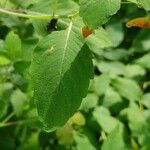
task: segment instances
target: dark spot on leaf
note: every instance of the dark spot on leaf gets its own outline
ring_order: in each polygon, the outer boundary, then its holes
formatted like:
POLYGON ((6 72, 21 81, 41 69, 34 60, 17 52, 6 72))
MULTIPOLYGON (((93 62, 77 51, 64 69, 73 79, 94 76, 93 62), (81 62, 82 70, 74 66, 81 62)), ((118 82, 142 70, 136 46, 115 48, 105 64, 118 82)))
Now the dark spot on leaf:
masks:
POLYGON ((50 32, 58 30, 57 29, 57 23, 58 19, 54 18, 50 20, 47 25, 47 32, 50 32))

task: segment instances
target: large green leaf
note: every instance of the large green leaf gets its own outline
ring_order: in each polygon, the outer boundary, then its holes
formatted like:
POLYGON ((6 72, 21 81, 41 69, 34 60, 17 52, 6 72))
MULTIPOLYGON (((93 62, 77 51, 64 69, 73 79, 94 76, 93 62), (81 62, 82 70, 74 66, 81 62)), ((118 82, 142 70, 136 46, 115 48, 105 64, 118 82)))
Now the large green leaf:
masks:
POLYGON ((110 18, 110 16, 114 15, 120 8, 120 5, 121 1, 119 0, 80 0, 80 15, 83 19, 84 23, 91 28, 97 28, 95 27, 100 26, 106 23, 110 18))
POLYGON ((32 76, 34 89, 34 98, 36 99, 37 107, 40 118, 44 125, 47 130, 51 130, 56 128, 64 124, 73 114, 77 110, 81 103, 82 98, 86 96, 87 90, 89 85, 89 81, 93 76, 92 56, 91 53, 86 45, 83 46, 82 39, 78 36, 72 31, 72 26, 71 23, 67 30, 56 32, 54 32, 45 38, 39 43, 34 52, 34 56, 33 61, 31 67, 32 76))

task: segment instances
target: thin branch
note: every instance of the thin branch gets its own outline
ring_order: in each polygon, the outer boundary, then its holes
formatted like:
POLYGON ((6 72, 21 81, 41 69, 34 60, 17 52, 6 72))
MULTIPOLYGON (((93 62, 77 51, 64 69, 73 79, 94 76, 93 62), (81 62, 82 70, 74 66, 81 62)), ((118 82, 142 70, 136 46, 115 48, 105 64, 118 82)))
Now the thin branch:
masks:
MULTIPOLYGON (((78 16, 79 12, 74 13, 76 14, 66 15, 50 15, 34 12, 33 13, 39 14, 41 15, 37 15, 31 14, 33 15, 29 14, 21 13, 22 12, 11 11, 7 9, 0 8, 0 12, 8 15, 20 17, 25 18, 31 19, 48 20, 54 18, 68 18, 72 17, 73 18, 78 16)), ((26 13, 28 13, 27 11, 26 13)))
POLYGON ((2 123, 6 123, 9 119, 13 117, 15 113, 13 112, 9 114, 2 122, 2 123))
MULTIPOLYGON (((50 19, 54 17, 53 15, 32 15, 26 14, 15 12, 0 8, 0 12, 5 14, 15 16, 24 18, 37 19, 50 19)), ((59 16, 54 16, 57 17, 59 16)))
POLYGON ((10 126, 16 125, 20 125, 26 123, 28 123, 30 121, 31 122, 36 120, 34 119, 30 119, 26 120, 21 120, 9 122, 3 123, 5 122, 0 122, 0 128, 10 126))
POLYGON ((0 128, 14 125, 21 124, 25 122, 25 120, 21 120, 23 121, 17 121, 4 123, 2 121, 0 124, 0 128))

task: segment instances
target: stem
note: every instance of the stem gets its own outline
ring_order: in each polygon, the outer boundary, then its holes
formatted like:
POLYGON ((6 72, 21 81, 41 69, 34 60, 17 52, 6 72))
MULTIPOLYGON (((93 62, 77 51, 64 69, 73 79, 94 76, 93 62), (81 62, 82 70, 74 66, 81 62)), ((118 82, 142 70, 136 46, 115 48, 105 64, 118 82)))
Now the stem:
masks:
POLYGON ((20 120, 22 121, 17 121, 5 123, 1 122, 3 123, 0 123, 0 128, 14 125, 21 124, 25 122, 25 120, 20 120))
POLYGON ((134 4, 136 3, 130 2, 121 2, 121 4, 134 4))
POLYGON ((74 19, 79 16, 79 11, 74 14, 72 15, 67 16, 70 17, 68 18, 74 19))
MULTIPOLYGON (((4 9, 0 8, 0 12, 5 14, 15 16, 24 18, 37 19, 50 19, 54 17, 53 15, 31 15, 20 13, 14 12, 4 9)), ((54 16, 57 17, 59 16, 54 16)))
MULTIPOLYGON (((33 19, 37 19, 48 20, 54 18, 64 18, 77 17, 79 13, 79 12, 74 13, 76 14, 68 15, 50 15, 44 14, 40 13, 42 14, 38 13, 39 14, 41 15, 35 15, 20 13, 8 10, 1 8, 0 7, 0 12, 5 14, 19 17, 33 19)), ((35 13, 34 11, 33 13, 35 13)))
POLYGON ((5 122, 0 122, 0 128, 10 126, 21 124, 27 123, 27 122, 31 121, 31 122, 36 120, 34 119, 29 119, 27 120, 22 120, 10 122, 3 123, 5 122))
POLYGON ((2 123, 6 123, 15 113, 13 112, 9 114, 2 122, 2 123))

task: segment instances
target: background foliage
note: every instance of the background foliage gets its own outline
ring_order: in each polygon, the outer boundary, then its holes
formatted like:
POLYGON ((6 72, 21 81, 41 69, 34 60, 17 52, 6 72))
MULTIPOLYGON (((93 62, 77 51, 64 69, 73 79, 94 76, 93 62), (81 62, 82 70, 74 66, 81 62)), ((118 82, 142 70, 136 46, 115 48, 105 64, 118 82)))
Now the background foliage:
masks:
POLYGON ((129 0, 129 2, 117 0, 97 0, 93 2, 92 0, 73 0, 60 0, 56 6, 55 0, 32 0, 28 1, 16 0, 0 0, 1 9, 12 10, 21 13, 32 15, 50 14, 54 13, 61 16, 58 20, 57 27, 58 32, 47 31, 48 19, 43 20, 30 18, 26 19, 0 13, 0 149, 7 150, 11 150, 15 149, 20 150, 40 149, 45 150, 51 149, 62 150, 68 149, 81 150, 85 149, 90 150, 150 150, 150 47, 150 29, 126 28, 125 23, 132 18, 141 17, 146 16, 150 8, 149 0, 129 0), (96 29, 93 34, 83 39, 81 28, 86 25, 92 29, 96 29), (53 131, 51 132, 44 132, 43 125, 38 119, 37 109, 35 103, 35 99, 38 100, 38 112, 44 123, 44 129, 53 131), (63 16, 73 15, 73 24, 70 24, 70 17, 63 17, 63 16), (64 126, 54 131, 57 127, 66 123, 64 126), (93 76, 93 67, 95 75, 93 80, 90 80, 93 76), (91 82, 86 96, 89 80, 91 82), (55 48, 59 49, 59 53, 55 52, 55 48), (75 13, 79 10, 80 17, 75 13), (36 98, 33 98, 33 86, 34 92, 36 98), (53 46, 49 47, 49 40, 53 46), (62 101, 65 96, 67 101, 62 101), (53 105, 50 100, 55 100, 53 105), (64 60, 62 65, 60 59, 64 60), (51 88, 52 94, 48 92, 51 88), (65 51, 67 54, 62 57, 65 51), (85 97, 82 101, 81 97, 85 97), (93 59, 93 66, 91 61, 93 59), (67 119, 73 115, 69 120, 67 119), (56 91, 59 93, 57 96, 56 91), (53 82, 50 84, 46 83, 53 82))

